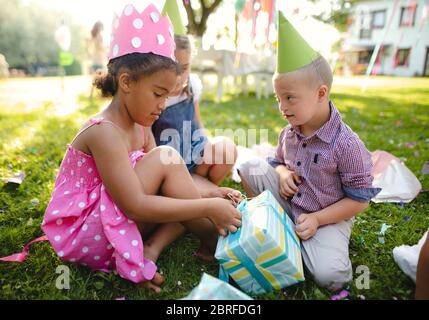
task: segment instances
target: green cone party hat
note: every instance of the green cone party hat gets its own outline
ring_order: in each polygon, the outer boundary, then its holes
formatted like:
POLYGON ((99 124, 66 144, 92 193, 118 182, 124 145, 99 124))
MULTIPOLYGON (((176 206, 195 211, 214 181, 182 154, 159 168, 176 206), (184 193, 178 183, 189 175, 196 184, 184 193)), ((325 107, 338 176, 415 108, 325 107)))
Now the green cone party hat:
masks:
POLYGON ((174 33, 177 35, 186 35, 187 33, 182 21, 177 0, 166 0, 165 3, 162 13, 163 16, 168 15, 173 25, 174 29, 174 33))
POLYGON ((315 52, 285 17, 281 11, 279 11, 278 18, 278 37, 277 60, 277 73, 287 73, 301 68, 313 62, 319 55, 316 51, 315 52))

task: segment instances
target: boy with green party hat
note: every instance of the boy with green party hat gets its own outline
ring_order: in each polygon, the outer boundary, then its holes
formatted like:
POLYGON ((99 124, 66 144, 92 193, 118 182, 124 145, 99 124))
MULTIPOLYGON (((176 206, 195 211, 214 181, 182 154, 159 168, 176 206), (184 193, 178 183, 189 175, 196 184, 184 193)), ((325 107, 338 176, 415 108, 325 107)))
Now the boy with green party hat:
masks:
POLYGON ((280 133, 275 157, 267 161, 253 159, 237 167, 247 196, 254 196, 267 189, 271 191, 296 224, 296 232, 301 239, 304 264, 320 286, 333 290, 339 290, 352 280, 352 268, 348 250, 349 241, 355 215, 367 208, 369 201, 381 190, 372 187, 372 163, 370 154, 360 139, 342 120, 340 113, 330 99, 330 93, 333 76, 329 65, 323 57, 312 49, 280 11, 278 25, 277 73, 272 77, 280 112, 289 123, 280 133))

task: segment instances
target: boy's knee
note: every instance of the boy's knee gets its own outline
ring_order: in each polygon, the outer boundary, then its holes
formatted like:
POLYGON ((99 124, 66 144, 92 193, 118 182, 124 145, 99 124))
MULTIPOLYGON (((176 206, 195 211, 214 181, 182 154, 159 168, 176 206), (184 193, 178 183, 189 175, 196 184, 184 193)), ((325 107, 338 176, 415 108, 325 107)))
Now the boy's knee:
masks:
POLYGON ((241 179, 243 180, 255 191, 261 189, 258 187, 267 184, 267 176, 263 167, 267 164, 263 159, 255 158, 254 159, 241 163, 237 167, 237 171, 241 179))
POLYGON ((339 262, 335 264, 334 263, 321 265, 316 266, 313 275, 315 281, 319 286, 327 289, 331 291, 335 291, 339 290, 343 288, 352 281, 352 268, 350 262, 349 265, 339 262))
POLYGON ((237 168, 241 176, 247 177, 249 180, 249 178, 256 179, 264 177, 266 177, 268 173, 270 165, 264 160, 256 157, 244 162, 240 164, 237 168))
POLYGON ((242 179, 248 180, 248 178, 250 174, 251 165, 249 162, 249 160, 238 165, 237 168, 238 173, 242 179))

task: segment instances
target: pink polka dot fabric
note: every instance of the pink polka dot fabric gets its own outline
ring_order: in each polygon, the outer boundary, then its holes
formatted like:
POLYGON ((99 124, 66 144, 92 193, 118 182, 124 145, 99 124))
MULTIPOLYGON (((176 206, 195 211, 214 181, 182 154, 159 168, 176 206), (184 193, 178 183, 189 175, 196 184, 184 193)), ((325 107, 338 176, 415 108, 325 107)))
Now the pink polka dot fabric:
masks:
POLYGON ((109 60, 132 53, 152 53, 167 57, 175 60, 175 54, 174 29, 168 16, 162 16, 154 4, 149 4, 143 12, 139 13, 133 5, 130 4, 125 7, 121 16, 119 18, 116 14, 113 20, 111 42, 109 53, 109 60))
MULTIPOLYGON (((117 207, 107 192, 97 171, 94 159, 90 156, 68 145, 67 151, 61 165, 52 196, 45 213, 42 228, 55 251, 62 260, 87 266, 92 269, 108 272, 115 270, 123 278, 136 283, 153 279, 157 268, 153 261, 143 258, 143 244, 141 235, 135 222, 127 218, 125 214, 117 207)), ((144 151, 134 151, 129 154, 130 161, 133 167, 144 155, 144 151)), ((104 120, 100 119, 92 124, 98 124, 104 120)))

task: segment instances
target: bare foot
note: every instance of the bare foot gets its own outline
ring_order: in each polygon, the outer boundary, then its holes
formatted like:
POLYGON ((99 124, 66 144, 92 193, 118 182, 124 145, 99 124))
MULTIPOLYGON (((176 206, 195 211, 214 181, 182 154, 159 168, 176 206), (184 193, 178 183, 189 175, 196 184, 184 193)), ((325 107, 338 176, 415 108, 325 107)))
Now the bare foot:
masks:
POLYGON ((194 253, 194 257, 195 256, 206 262, 210 262, 211 263, 216 261, 215 257, 214 256, 214 250, 209 248, 208 246, 201 244, 200 248, 194 253))
MULTIPOLYGON (((141 283, 143 284, 141 285, 153 291, 157 294, 161 292, 161 288, 160 287, 165 281, 165 279, 160 273, 156 272, 154 277, 152 280, 141 283)), ((160 251, 155 248, 155 247, 150 245, 144 244, 144 257, 147 259, 152 260, 155 264, 160 254, 160 251)))
POLYGON ((165 282, 165 278, 160 274, 157 272, 156 272, 154 277, 152 280, 143 282, 142 285, 142 286, 147 288, 153 291, 157 294, 158 294, 161 292, 161 288, 160 286, 165 282))
POLYGON ((152 245, 148 245, 146 242, 144 245, 144 257, 147 259, 152 260, 155 264, 157 260, 158 259, 161 252, 161 251, 156 248, 156 247, 152 245))

